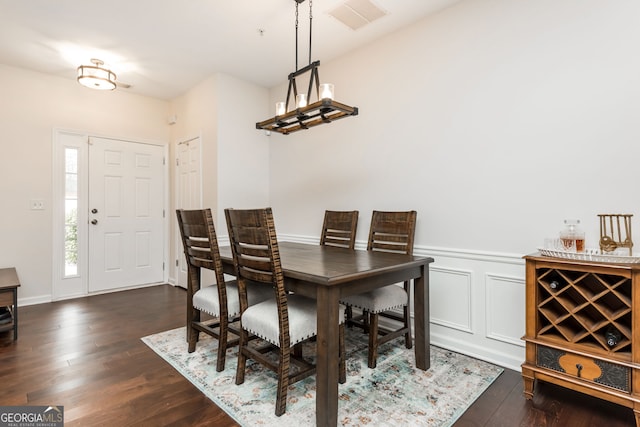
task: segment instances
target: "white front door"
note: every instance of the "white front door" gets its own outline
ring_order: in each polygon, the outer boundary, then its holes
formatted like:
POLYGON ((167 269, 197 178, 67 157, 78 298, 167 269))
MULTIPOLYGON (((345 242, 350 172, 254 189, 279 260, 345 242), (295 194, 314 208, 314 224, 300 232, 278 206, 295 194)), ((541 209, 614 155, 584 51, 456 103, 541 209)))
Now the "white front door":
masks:
POLYGON ((164 150, 161 146, 102 138, 91 137, 89 143, 89 196, 88 200, 89 242, 89 275, 88 286, 89 292, 102 291, 130 286, 162 282, 164 277, 163 268, 163 193, 163 162, 164 150))
MULTIPOLYGON (((176 209, 198 209, 202 207, 201 194, 201 141, 200 136, 189 140, 178 142, 176 149, 176 209)), ((176 225, 176 264, 177 270, 176 285, 186 288, 187 284, 187 267, 182 244, 181 238, 176 219, 174 222, 176 225)))

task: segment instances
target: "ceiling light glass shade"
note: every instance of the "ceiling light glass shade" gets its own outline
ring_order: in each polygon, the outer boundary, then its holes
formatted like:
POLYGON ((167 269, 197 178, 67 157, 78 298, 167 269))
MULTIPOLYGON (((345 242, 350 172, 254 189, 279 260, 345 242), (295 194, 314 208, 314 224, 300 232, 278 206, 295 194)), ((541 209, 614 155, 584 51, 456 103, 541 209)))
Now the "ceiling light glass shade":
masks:
POLYGON ((92 59, 91 62, 95 65, 82 65, 77 68, 78 72, 77 81, 82 85, 91 89, 104 90, 114 90, 116 87, 116 75, 111 70, 101 67, 104 65, 103 61, 96 59, 92 59))

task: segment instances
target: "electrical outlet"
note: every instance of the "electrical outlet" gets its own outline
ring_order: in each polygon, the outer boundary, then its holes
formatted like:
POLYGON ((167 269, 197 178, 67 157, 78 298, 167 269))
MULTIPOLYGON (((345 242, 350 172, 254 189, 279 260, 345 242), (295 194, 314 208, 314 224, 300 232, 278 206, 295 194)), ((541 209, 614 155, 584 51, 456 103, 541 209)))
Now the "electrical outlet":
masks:
POLYGON ((42 199, 31 199, 30 204, 31 210, 44 210, 44 200, 42 199))

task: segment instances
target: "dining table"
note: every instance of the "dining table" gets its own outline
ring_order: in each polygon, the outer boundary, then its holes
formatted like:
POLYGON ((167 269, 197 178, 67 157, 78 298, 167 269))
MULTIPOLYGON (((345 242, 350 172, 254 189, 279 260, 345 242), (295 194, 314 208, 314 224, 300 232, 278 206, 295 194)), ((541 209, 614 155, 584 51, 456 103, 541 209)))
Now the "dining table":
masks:
MULTIPOLYGON (((284 278, 287 289, 298 294, 316 299, 318 304, 317 319, 316 398, 316 426, 336 427, 338 420, 339 338, 335 332, 339 324, 339 302, 341 298, 413 279, 413 293, 410 299, 413 303, 415 364, 418 369, 428 370, 430 365, 429 294, 429 264, 435 261, 430 257, 376 251, 354 250, 297 242, 279 241, 278 243, 284 278)), ((230 246, 221 246, 220 253, 225 273, 235 275, 231 250, 230 246)))

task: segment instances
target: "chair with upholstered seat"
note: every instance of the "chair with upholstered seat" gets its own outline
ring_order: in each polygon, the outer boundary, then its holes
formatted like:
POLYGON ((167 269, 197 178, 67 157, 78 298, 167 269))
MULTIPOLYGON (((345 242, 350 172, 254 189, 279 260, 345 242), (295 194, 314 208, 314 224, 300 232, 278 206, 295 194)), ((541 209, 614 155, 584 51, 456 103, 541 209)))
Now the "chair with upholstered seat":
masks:
MULTIPOLYGON (((410 290, 410 281, 405 281, 402 287, 395 285, 390 285, 367 292, 346 297, 341 299, 341 303, 346 304, 348 308, 355 307, 362 310, 362 316, 348 320, 349 324, 361 327, 369 334, 368 357, 368 367, 376 368, 378 347, 391 340, 404 335, 406 348, 412 348, 409 298, 410 290), (382 328, 379 324, 379 316, 387 317, 403 324, 397 329, 382 328), (401 307, 403 311, 402 316, 390 311, 401 307)), ((380 251, 413 255, 413 249, 417 212, 413 211, 393 212, 373 211, 368 241, 367 250, 374 251, 380 251)))
POLYGON ((323 223, 320 244, 326 246, 338 247, 354 249, 355 245, 356 232, 359 212, 357 210, 351 211, 338 211, 326 210, 323 223))
MULTIPOLYGON (((315 374, 315 366, 303 357, 301 343, 317 335, 317 300, 286 292, 275 228, 271 208, 264 209, 244 210, 226 209, 225 212, 240 295, 241 317, 241 326, 236 379, 236 384, 242 384, 245 378, 246 360, 250 358, 260 363, 277 374, 278 380, 275 414, 279 416, 286 412, 287 389, 289 385, 315 374), (247 300, 245 290, 247 281, 261 284, 272 292, 272 298, 254 305, 247 300), (249 343, 249 334, 261 337, 265 344, 258 347, 249 343), (277 358, 269 358, 265 353, 271 351, 277 352, 277 358), (291 369, 294 363, 297 369, 291 369)), ((344 384, 346 377, 344 351, 344 321, 339 325, 339 356, 340 382, 344 384)), ((340 319, 344 319, 344 306, 340 307, 340 319)))
MULTIPOLYGON (((178 210, 176 212, 188 269, 187 300, 187 319, 186 324, 187 330, 188 352, 194 352, 199 338, 199 333, 203 332, 219 340, 218 345, 216 371, 222 371, 225 367, 225 356, 227 348, 237 345, 239 341, 237 337, 232 340, 227 339, 229 332, 239 335, 238 328, 233 328, 230 324, 239 319, 240 307, 239 298, 236 281, 225 281, 222 268, 217 239, 212 216, 210 209, 194 210, 178 210), (208 286, 201 286, 201 268, 212 270, 215 275, 215 284, 208 286), (214 317, 207 320, 202 320, 202 312, 214 317)), ((255 302, 264 300, 271 296, 269 292, 265 292, 264 287, 250 290, 250 299, 255 302)))

